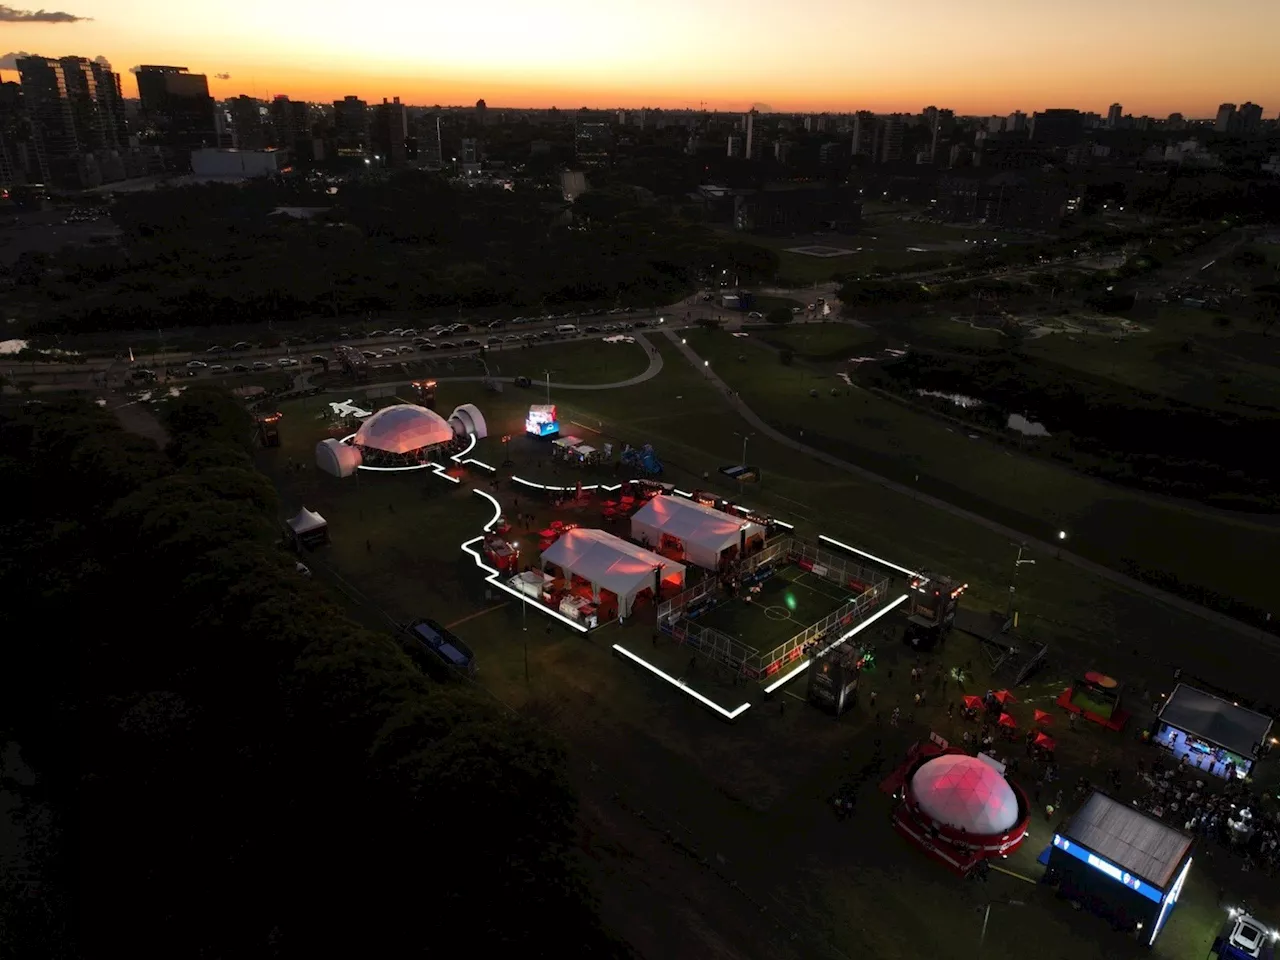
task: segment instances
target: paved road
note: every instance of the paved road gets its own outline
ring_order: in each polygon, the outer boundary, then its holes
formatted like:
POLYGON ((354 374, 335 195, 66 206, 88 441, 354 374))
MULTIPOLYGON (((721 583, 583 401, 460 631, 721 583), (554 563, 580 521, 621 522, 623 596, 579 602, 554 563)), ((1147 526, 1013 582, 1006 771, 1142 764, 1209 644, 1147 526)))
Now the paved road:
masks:
POLYGON ((1270 646, 1280 645, 1280 639, 1258 629, 1135 579, 1061 548, 1060 544, 1046 542, 877 474, 807 445, 769 425, 730 390, 713 369, 704 365, 703 360, 670 329, 663 329, 663 333, 681 350, 694 367, 723 389, 730 402, 753 427, 783 445, 865 480, 982 526, 1011 540, 1034 546, 1078 568, 1103 578, 1119 586, 1200 618, 1217 626, 1270 646))

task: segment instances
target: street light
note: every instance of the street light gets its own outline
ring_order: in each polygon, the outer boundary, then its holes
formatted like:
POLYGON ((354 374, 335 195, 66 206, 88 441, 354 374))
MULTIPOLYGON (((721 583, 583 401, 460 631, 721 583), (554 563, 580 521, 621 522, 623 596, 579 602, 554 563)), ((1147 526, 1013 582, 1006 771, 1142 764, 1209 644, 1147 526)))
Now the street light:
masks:
POLYGON ((749 433, 742 433, 734 430, 735 435, 743 438, 743 450, 742 454, 741 465, 745 468, 747 464, 747 444, 749 439, 755 436, 755 432, 749 433))
POLYGON ((1013 614, 1012 609, 1015 591, 1015 583, 1018 570, 1022 564, 1027 564, 1034 565, 1036 561, 1033 559, 1023 559, 1023 552, 1025 549, 1025 543, 1018 545, 1018 551, 1014 566, 1008 593, 1008 603, 1006 613, 1006 621, 1012 618, 1013 614))
POLYGON ((1060 560, 1061 554, 1061 545, 1067 538, 1067 531, 1059 529, 1057 536, 1059 544, 1056 554, 1056 558, 1060 560))

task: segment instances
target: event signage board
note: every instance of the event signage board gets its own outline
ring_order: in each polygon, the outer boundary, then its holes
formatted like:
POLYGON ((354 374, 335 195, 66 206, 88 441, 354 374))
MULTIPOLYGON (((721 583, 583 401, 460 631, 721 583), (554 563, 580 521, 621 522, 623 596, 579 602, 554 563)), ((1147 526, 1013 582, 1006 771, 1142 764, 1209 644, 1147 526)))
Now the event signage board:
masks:
POLYGON ((1152 885, 1091 852, 1085 847, 1055 833, 1053 840, 1053 846, 1096 869, 1157 904, 1162 903, 1164 899, 1164 893, 1152 885))

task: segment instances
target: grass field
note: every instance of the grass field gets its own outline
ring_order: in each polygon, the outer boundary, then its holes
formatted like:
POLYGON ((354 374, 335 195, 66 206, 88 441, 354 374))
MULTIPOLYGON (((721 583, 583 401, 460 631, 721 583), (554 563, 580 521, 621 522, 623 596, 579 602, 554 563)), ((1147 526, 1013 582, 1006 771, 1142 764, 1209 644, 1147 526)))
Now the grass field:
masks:
POLYGON ((721 604, 696 621, 698 625, 711 627, 763 652, 782 644, 854 598, 851 594, 839 591, 839 586, 796 567, 788 566, 764 582, 760 593, 753 596, 749 602, 744 598, 721 604))
MULTIPOLYGON (((788 696, 750 708, 732 727, 719 723, 689 697, 610 653, 618 642, 725 706, 755 697, 730 676, 634 621, 582 637, 521 610, 490 590, 457 546, 492 516, 491 505, 467 489, 474 484, 497 495, 507 511, 534 512, 533 530, 555 516, 594 523, 594 506, 554 512, 547 503, 488 475, 469 473, 460 487, 420 474, 331 479, 311 467, 313 444, 324 435, 324 402, 339 395, 286 402, 282 449, 261 452, 260 463, 278 481, 286 514, 304 503, 330 520, 333 545, 307 558, 316 575, 346 596, 352 615, 376 629, 426 614, 448 624, 477 651, 480 683, 493 697, 557 731, 569 743, 575 785, 583 797, 587 860, 607 920, 653 956, 965 958, 976 952, 983 902, 1008 897, 1026 905, 993 909, 985 950, 1009 952, 1035 942, 1037 957, 1083 960, 1137 957, 1139 946, 1037 887, 999 873, 987 884, 960 884, 903 844, 887 823, 888 801, 875 787, 912 741, 932 730, 955 741, 964 727, 944 709, 957 690, 933 687, 929 707, 903 728, 880 727, 866 702, 837 722, 788 696), (838 823, 826 801, 838 786, 869 770, 857 791, 855 822, 838 823)), ((1249 694, 1267 695, 1280 658, 1272 647, 1233 636, 1229 654, 1203 623, 1044 556, 1019 575, 1019 605, 1032 634, 1053 644, 1050 669, 1019 691, 1019 721, 1049 704, 1081 669, 1098 669, 1126 682, 1133 710, 1141 710, 1147 693, 1166 689, 1174 665, 1249 694)), ((902 564, 959 575, 971 584, 965 603, 979 609, 1003 602, 1014 550, 986 529, 842 474, 755 436, 748 456, 765 474, 743 499, 796 523, 804 536, 822 531, 902 564)), ((666 366, 656 379, 626 390, 552 393, 565 423, 580 422, 611 438, 653 443, 668 469, 663 479, 734 493, 715 469, 740 457, 743 425, 719 391, 657 336, 666 366)), ((1264 911, 1280 905, 1266 878, 1197 858, 1184 899, 1153 955, 1173 960, 1206 950, 1220 916, 1215 884, 1264 911)), ((479 384, 442 383, 437 406, 476 401, 494 434, 476 452, 491 463, 501 462, 501 433, 519 431, 527 404, 543 400, 539 390, 484 395, 479 384)), ((1134 740, 1063 721, 1056 727, 1063 784, 1088 771, 1087 757, 1100 750, 1103 766, 1132 766, 1134 740)), ((910 703, 912 655, 887 624, 873 627, 879 659, 864 688, 878 693, 880 713, 910 703)), ((967 693, 995 685, 978 644, 958 633, 925 665, 965 670, 967 693)), ((544 480, 612 476, 612 471, 577 473, 521 452, 515 471, 544 480)), ((1048 828, 1037 816, 1031 842, 1004 866, 1032 878, 1048 828)))
POLYGON ((1072 550, 1120 569, 1129 560, 1148 568, 1170 570, 1186 582, 1196 583, 1266 608, 1273 598, 1265 560, 1273 552, 1279 527, 1266 521, 1202 512, 1105 483, 971 435, 973 429, 941 420, 864 390, 848 387, 826 366, 782 365, 776 353, 754 340, 793 344, 799 358, 808 352, 827 360, 864 346, 867 331, 825 325, 764 332, 744 340, 701 330, 687 331, 688 342, 767 422, 795 436, 803 430, 806 440, 872 470, 1047 539, 1067 530, 1072 550))

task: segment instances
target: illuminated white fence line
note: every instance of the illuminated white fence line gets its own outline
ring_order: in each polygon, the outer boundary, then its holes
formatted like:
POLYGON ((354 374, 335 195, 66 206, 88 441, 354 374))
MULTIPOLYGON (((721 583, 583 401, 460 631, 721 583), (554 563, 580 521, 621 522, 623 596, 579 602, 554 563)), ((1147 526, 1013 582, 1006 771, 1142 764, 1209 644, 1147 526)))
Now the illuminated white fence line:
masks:
POLYGON ((483 531, 488 534, 501 518, 502 514, 502 509, 496 498, 486 492, 474 488, 471 492, 489 501, 494 508, 495 512, 493 518, 484 525, 483 531))
MULTIPOLYGON (((859 633, 900 605, 908 599, 908 594, 903 594, 870 617, 860 623, 819 652, 815 657, 821 657, 859 633)), ((764 689, 766 693, 771 694, 799 675, 809 667, 810 660, 806 660, 764 689)))
POLYGON ((473 451, 477 444, 477 437, 473 434, 469 434, 469 444, 465 449, 450 457, 451 460, 461 466, 468 464, 473 464, 490 472, 496 472, 495 468, 484 462, 474 458, 468 458, 467 455, 473 451))
POLYGON ((723 718, 729 721, 733 721, 751 707, 751 703, 743 703, 731 711, 725 709, 692 688, 682 680, 672 676, 618 644, 614 644, 611 649, 639 665, 714 711, 723 718))
POLYGON ((881 564, 910 577, 918 577, 922 574, 847 544, 823 534, 819 534, 818 539, 881 564))

